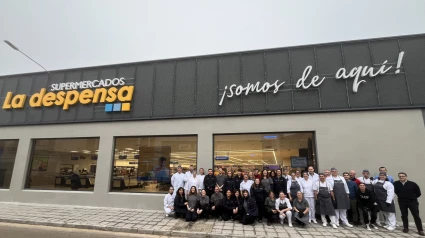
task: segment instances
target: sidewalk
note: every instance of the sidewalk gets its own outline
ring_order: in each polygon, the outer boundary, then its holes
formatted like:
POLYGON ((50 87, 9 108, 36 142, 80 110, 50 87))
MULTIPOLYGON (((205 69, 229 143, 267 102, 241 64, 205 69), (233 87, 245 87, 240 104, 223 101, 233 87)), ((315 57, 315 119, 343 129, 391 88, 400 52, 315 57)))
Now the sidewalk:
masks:
POLYGON ((418 236, 414 227, 410 228, 410 233, 406 234, 402 232, 400 228, 392 232, 387 231, 382 228, 376 231, 368 231, 362 227, 352 228, 339 227, 337 230, 330 227, 322 227, 319 223, 305 228, 298 228, 294 222, 294 229, 276 223, 271 226, 267 226, 265 222, 244 226, 237 222, 228 221, 224 222, 213 219, 197 221, 191 226, 186 222, 181 219, 177 219, 165 217, 163 211, 93 207, 37 204, 18 203, 0 202, 0 222, 18 223, 62 227, 103 230, 110 231, 185 237, 256 237, 302 237, 306 238, 327 237, 414 237, 418 236))

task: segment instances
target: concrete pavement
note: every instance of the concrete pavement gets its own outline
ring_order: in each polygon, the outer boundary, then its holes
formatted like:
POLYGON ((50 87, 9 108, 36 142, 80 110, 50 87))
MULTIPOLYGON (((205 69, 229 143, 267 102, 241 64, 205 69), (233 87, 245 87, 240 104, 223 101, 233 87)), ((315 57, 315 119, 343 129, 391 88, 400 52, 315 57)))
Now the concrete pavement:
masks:
POLYGON ((409 228, 412 230, 408 234, 402 233, 401 227, 394 231, 390 232, 382 228, 378 230, 368 231, 362 227, 348 228, 342 227, 335 229, 329 227, 322 227, 319 223, 303 228, 296 227, 292 228, 275 223, 271 226, 267 226, 264 222, 245 226, 237 222, 228 221, 226 222, 213 219, 205 220, 200 220, 191 225, 183 220, 165 217, 163 211, 132 209, 74 206, 42 204, 14 203, 0 202, 0 222, 18 223, 59 227, 91 229, 98 230, 167 236, 194 237, 299 237, 307 238, 318 237, 411 237, 418 236, 414 227, 409 228))

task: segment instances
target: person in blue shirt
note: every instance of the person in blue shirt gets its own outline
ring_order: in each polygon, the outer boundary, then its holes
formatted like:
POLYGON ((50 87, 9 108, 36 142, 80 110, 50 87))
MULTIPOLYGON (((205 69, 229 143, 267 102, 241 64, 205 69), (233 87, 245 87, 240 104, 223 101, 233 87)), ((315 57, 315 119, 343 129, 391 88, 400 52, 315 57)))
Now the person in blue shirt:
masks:
POLYGON ((379 175, 380 173, 384 173, 387 174, 387 177, 389 181, 393 184, 394 182, 394 180, 392 176, 388 175, 386 167, 381 167, 380 166, 378 175, 374 176, 375 181, 376 180, 379 180, 379 175))
POLYGON ((351 180, 350 175, 348 172, 344 172, 343 175, 344 179, 346 180, 347 186, 349 190, 350 209, 348 212, 348 218, 350 222, 353 222, 353 225, 360 225, 358 208, 356 194, 358 187, 356 182, 351 180))

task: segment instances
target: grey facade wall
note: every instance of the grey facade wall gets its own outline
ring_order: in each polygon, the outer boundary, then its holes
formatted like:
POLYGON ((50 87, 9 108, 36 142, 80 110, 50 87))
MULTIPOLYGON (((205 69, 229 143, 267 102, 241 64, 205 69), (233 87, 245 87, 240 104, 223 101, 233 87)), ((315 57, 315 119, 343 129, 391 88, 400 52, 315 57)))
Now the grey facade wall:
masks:
MULTIPOLYGON (((389 174, 396 177, 399 171, 405 171, 411 180, 416 181, 423 190, 425 186, 425 178, 422 169, 425 164, 422 158, 425 153, 425 129, 421 110, 417 109, 410 110, 396 110, 303 114, 214 118, 167 120, 155 120, 113 123, 84 123, 76 125, 69 124, 61 125, 46 125, 19 127, 0 127, 0 139, 19 139, 19 145, 10 190, 0 190, 0 201, 10 201, 36 203, 44 203, 152 209, 162 209, 163 194, 154 194, 142 193, 134 194, 109 192, 109 188, 113 158, 113 142, 115 136, 133 136, 178 135, 193 134, 198 135, 198 143, 197 166, 207 168, 213 167, 213 138, 214 134, 310 131, 314 131, 316 136, 318 165, 320 171, 335 166, 341 173, 354 168, 360 176, 362 169, 369 169, 373 175, 377 174, 379 166, 387 166, 389 174), (100 144, 95 188, 93 192, 56 191, 34 190, 24 189, 24 182, 30 159, 31 138, 51 138, 100 137, 100 144)), ((421 210, 425 209, 425 198, 421 196, 420 201, 421 210)))
POLYGON ((2 104, 8 91, 31 95, 55 83, 71 82, 120 77, 126 78, 129 85, 134 85, 135 89, 131 112, 105 113, 103 104, 73 105, 67 112, 58 107, 31 108, 27 105, 24 109, 0 110, 0 126, 60 123, 127 120, 223 116, 335 111, 382 109, 393 108, 420 108, 425 106, 425 66, 425 35, 416 35, 378 39, 264 50, 187 58, 87 68, 52 72, 52 74, 40 73, 0 77, 0 103, 2 104), (377 70, 386 59, 393 68, 388 73, 371 78, 364 78, 367 82, 360 85, 357 94, 352 91, 353 79, 335 79, 335 73, 340 68, 345 68, 349 71, 356 66, 373 66, 377 70), (274 83, 277 79, 286 82, 275 95, 271 90, 266 93, 254 93, 224 99, 223 105, 219 106, 219 102, 226 86, 234 84, 245 86, 249 83, 264 82, 274 83), (313 66, 309 79, 314 75, 327 78, 321 86, 304 90, 295 87, 296 82, 301 76, 307 65, 313 66), (405 51, 400 74, 394 74, 399 52, 405 51))

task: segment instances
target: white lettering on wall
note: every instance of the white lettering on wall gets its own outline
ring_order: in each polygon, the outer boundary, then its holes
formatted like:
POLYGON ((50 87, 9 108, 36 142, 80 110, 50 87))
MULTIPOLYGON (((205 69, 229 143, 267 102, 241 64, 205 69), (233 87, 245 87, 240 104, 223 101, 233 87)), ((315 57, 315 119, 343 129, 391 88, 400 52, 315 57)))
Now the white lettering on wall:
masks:
POLYGON ((247 95, 252 92, 260 93, 261 92, 265 93, 269 91, 269 89, 273 88, 274 86, 273 94, 277 93, 279 89, 286 82, 283 82, 279 84, 279 80, 276 80, 275 83, 271 84, 267 82, 264 83, 260 89, 260 82, 258 82, 254 84, 248 83, 246 87, 244 87, 241 85, 237 86, 236 84, 232 84, 230 87, 226 86, 225 87, 224 92, 218 105, 222 105, 225 95, 229 98, 231 98, 235 95, 239 96, 240 95, 245 91, 245 95, 247 95), (229 90, 230 95, 227 95, 227 90, 229 90), (236 88, 235 92, 233 92, 234 88, 236 88))
POLYGON ((122 78, 104 79, 90 81, 72 82, 71 82, 55 84, 51 84, 50 91, 60 91, 69 90, 88 89, 93 88, 112 87, 116 87, 125 85, 125 78, 121 77, 122 78))
MULTIPOLYGON (((358 66, 353 68, 348 72, 347 68, 342 68, 338 69, 335 75, 335 79, 347 79, 354 78, 352 89, 354 93, 358 92, 358 89, 361 83, 366 83, 366 80, 360 78, 369 77, 374 77, 385 74, 393 68, 393 66, 387 66, 388 61, 386 59, 377 70, 373 67, 367 66, 358 66)), ((260 89, 260 82, 253 84, 248 83, 246 87, 239 85, 233 84, 229 87, 225 85, 224 92, 219 103, 220 107, 221 106, 225 97, 231 98, 235 95, 240 96, 245 90, 245 96, 252 92, 259 93, 263 92, 264 93, 268 92, 270 88, 274 87, 274 93, 278 93, 279 89, 285 82, 278 84, 279 79, 273 84, 265 82, 260 89), (227 94, 227 90, 229 90, 229 94, 227 94)), ((306 82, 310 75, 312 68, 311 64, 304 69, 302 76, 296 83, 296 88, 308 89, 311 87, 318 87, 325 81, 325 77, 321 78, 317 75, 313 76, 310 82, 306 82)), ((396 68, 394 74, 399 74, 402 61, 405 52, 400 52, 398 58, 396 68)))

